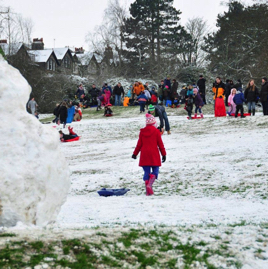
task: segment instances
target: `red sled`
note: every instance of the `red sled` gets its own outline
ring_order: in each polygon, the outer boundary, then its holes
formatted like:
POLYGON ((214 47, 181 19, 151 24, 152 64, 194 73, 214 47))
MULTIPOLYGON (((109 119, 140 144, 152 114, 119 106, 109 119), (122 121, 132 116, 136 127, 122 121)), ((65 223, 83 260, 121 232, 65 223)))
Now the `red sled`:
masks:
MULTIPOLYGON (((244 116, 251 116, 251 113, 244 113, 244 116)), ((231 116, 235 116, 235 113, 232 113, 231 116)), ((238 116, 241 116, 241 113, 238 113, 238 116)))
POLYGON ((75 138, 63 141, 61 142, 70 142, 77 141, 81 138, 78 136, 76 137, 75 138))
MULTIPOLYGON (((198 116, 196 117, 190 117, 193 119, 203 119, 205 117, 198 116)), ((186 118, 189 119, 189 117, 186 118)))
POLYGON ((216 98, 215 101, 215 117, 226 117, 226 110, 224 100, 223 98, 216 98))
POLYGON ((104 116, 109 117, 114 116, 111 114, 107 114, 104 116))

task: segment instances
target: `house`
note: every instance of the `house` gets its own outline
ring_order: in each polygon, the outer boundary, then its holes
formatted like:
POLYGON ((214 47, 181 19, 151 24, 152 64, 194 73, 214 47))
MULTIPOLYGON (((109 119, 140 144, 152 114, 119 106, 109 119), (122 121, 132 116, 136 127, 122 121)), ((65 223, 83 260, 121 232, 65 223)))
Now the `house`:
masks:
POLYGON ((79 75, 87 77, 87 78, 95 80, 97 76, 98 77, 101 76, 105 76, 114 74, 116 66, 116 65, 113 58, 113 51, 111 47, 107 46, 104 53, 104 57, 103 57, 99 54, 95 52, 86 52, 81 48, 77 49, 76 47, 73 57, 76 59, 79 71, 79 75))
POLYGON ((100 64, 101 60, 96 53, 91 53, 87 52, 85 53, 80 53, 76 54, 76 56, 78 59, 80 74, 83 76, 85 76, 91 79, 95 79, 100 73, 100 64))
POLYGON ((79 48, 74 47, 76 48, 72 49, 71 50, 71 51, 73 59, 73 74, 78 75, 82 74, 81 73, 80 68, 80 64, 79 57, 76 55, 79 55, 84 54, 85 50, 84 51, 83 47, 79 48))
POLYGON ((20 42, 8 44, 7 41, 8 40, 0 40, 0 45, 6 57, 8 62, 12 64, 15 61, 19 62, 23 62, 30 61, 31 60, 27 52, 28 48, 24 43, 20 42))
POLYGON ((49 50, 28 50, 28 54, 29 54, 33 62, 37 63, 41 68, 50 72, 54 72, 58 70, 60 65, 54 52, 55 51, 49 50))
POLYGON ((73 72, 73 57, 70 49, 66 47, 67 48, 61 48, 45 49, 44 46, 43 38, 34 38, 33 41, 32 45, 32 49, 28 51, 28 53, 34 62, 38 63, 38 64, 46 70, 51 71, 56 71, 61 72, 67 74, 72 74, 73 72))
POLYGON ((67 47, 65 48, 55 48, 51 50, 54 51, 54 52, 58 61, 60 65, 59 67, 59 71, 64 73, 67 74, 72 74, 73 72, 73 58, 71 50, 67 47))
POLYGON ((114 75, 116 66, 114 59, 113 50, 110 46, 105 47, 104 56, 101 61, 100 66, 100 72, 102 76, 113 75, 114 75))

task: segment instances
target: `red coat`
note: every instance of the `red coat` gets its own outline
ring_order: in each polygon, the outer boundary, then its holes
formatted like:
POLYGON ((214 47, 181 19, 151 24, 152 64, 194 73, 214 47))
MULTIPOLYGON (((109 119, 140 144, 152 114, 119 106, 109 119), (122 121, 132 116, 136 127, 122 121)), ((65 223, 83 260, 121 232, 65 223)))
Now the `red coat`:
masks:
POLYGON ((161 134, 159 130, 153 126, 148 125, 144 128, 140 130, 140 133, 138 142, 133 154, 137 156, 141 150, 141 153, 139 165, 140 166, 161 166, 161 161, 159 151, 160 150, 162 156, 166 156, 166 152, 162 141, 161 134))

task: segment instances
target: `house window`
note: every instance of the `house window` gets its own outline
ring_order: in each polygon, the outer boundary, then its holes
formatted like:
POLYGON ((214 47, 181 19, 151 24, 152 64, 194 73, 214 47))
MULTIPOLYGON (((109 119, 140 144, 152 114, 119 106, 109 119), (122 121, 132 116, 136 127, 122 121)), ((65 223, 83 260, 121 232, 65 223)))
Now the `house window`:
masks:
POLYGON ((55 62, 51 59, 49 59, 47 63, 47 70, 55 71, 55 62))
POLYGON ((66 56, 64 59, 64 67, 70 69, 71 67, 71 62, 70 58, 66 56))

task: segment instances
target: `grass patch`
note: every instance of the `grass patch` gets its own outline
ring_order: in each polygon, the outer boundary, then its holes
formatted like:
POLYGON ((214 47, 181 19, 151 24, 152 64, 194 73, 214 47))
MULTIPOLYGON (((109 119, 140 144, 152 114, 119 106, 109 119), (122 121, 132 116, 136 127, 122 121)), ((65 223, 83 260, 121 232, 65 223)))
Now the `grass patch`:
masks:
POLYGON ((12 233, 0 233, 0 237, 16 237, 16 234, 12 233))
POLYGON ((125 247, 129 248, 132 244, 133 240, 135 240, 139 238, 139 234, 140 234, 138 230, 134 230, 132 229, 130 233, 125 233, 121 234, 123 235, 122 237, 118 239, 118 242, 122 242, 123 243, 125 247))

